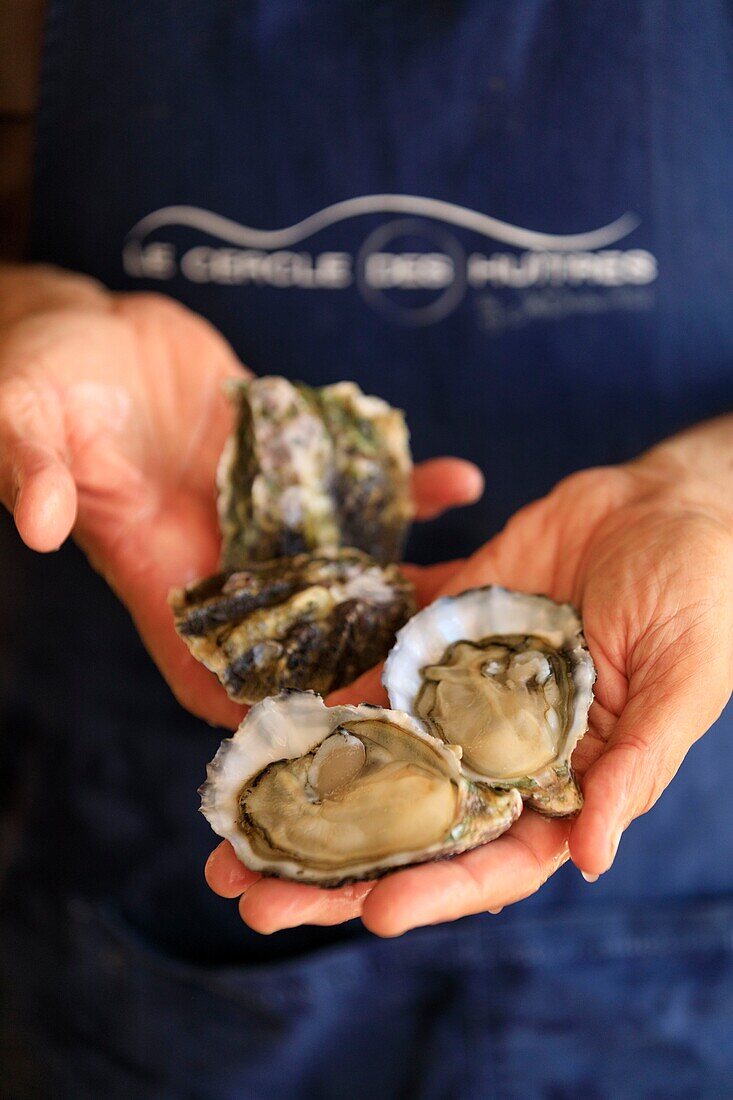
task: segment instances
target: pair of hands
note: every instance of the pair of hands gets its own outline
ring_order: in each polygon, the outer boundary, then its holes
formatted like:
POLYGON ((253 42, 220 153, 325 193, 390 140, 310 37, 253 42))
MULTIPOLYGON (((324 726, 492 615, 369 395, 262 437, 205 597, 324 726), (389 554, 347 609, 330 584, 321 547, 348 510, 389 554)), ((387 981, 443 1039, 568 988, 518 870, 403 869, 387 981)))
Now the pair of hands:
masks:
MULTIPOLYGON (((572 758, 585 793, 585 807, 574 821, 548 820, 527 811, 503 838, 454 859, 397 872, 381 880, 327 891, 258 876, 240 865, 226 842, 207 861, 207 879, 217 894, 239 898, 243 920, 262 933, 301 924, 335 924, 359 915, 370 930, 384 936, 506 905, 532 894, 569 857, 591 879, 609 869, 625 826, 655 803, 695 740, 707 730, 725 705, 733 684, 733 421, 719 421, 671 441, 626 466, 583 471, 561 482, 548 496, 518 512, 504 530, 466 561, 409 570, 424 604, 439 594, 492 583, 571 601, 582 610, 586 637, 599 673, 589 731, 572 758)), ((56 549, 71 533, 126 605, 149 651, 183 706, 216 724, 232 727, 241 720, 243 709, 225 698, 216 680, 192 659, 175 634, 166 600, 169 588, 215 571, 219 546, 212 488, 215 468, 231 418, 220 384, 243 370, 229 346, 205 321, 168 299, 149 295, 111 295, 89 280, 40 269, 5 269, 0 277, 0 493, 26 543, 39 552, 56 549)), ((475 500, 482 492, 481 474, 469 463, 447 458, 425 463, 415 472, 414 493, 420 519, 475 500)), ((337 701, 384 701, 376 672, 337 695, 337 701)))

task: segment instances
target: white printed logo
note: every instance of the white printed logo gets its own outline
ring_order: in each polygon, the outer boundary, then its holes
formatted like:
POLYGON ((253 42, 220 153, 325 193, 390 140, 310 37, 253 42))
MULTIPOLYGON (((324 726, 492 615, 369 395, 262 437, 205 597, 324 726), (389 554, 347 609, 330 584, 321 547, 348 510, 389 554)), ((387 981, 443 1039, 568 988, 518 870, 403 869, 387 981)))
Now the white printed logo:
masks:
POLYGON ((614 248, 641 223, 637 216, 628 212, 609 224, 582 234, 557 235, 525 229, 446 201, 411 195, 386 194, 361 196, 333 204, 286 229, 266 230, 248 227, 204 209, 190 206, 167 206, 146 216, 131 229, 123 248, 124 269, 131 277, 169 280, 179 276, 193 283, 227 286, 266 286, 281 289, 344 291, 354 287, 369 306, 398 323, 413 326, 433 324, 450 314, 470 291, 475 299, 477 318, 489 332, 519 326, 533 320, 579 312, 648 308, 652 301, 649 291, 632 291, 652 284, 657 276, 657 260, 648 250, 614 248), (323 230, 366 215, 392 215, 368 233, 356 251, 334 250, 317 252, 301 246, 323 230), (171 229, 190 229, 217 243, 194 244, 180 252, 170 238, 171 229), (454 231, 506 245, 511 250, 468 250, 454 231))

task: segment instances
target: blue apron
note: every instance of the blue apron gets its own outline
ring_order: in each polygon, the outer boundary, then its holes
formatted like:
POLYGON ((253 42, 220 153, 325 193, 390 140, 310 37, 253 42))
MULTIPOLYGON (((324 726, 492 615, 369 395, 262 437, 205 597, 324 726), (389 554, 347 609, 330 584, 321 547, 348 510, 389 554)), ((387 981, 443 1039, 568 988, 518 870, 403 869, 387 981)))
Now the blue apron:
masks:
MULTIPOLYGON (((31 257, 91 273, 115 289, 157 289, 187 303, 217 324, 249 367, 321 384, 349 377, 407 410, 416 456, 462 453, 487 471, 485 501, 414 533, 410 556, 426 562, 468 551, 496 532, 512 512, 579 467, 623 460, 682 427, 730 408, 733 395, 731 72, 731 22, 718 3, 541 2, 428 4, 413 2, 162 0, 121 5, 108 0, 58 0, 49 6, 39 122, 31 257)), ((2 1013, 4 1083, 13 1097, 521 1097, 724 1096, 733 1090, 733 810, 721 779, 732 767, 733 713, 700 742, 655 810, 628 831, 614 869, 592 888, 568 865, 533 898, 509 910, 380 942, 352 924, 257 937, 202 882, 202 865, 214 839, 196 812, 196 788, 221 734, 180 711, 144 653, 126 614, 72 546, 47 559, 23 550, 7 524, 2 529, 2 779, 8 824, 0 933, 6 987, 2 1013)))

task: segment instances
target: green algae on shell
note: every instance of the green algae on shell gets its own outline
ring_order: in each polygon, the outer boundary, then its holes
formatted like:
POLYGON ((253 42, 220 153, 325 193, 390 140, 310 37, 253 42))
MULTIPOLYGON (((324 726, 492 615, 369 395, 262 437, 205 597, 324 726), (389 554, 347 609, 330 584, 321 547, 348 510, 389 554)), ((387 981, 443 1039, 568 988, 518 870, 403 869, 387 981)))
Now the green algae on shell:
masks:
POLYGON ((234 569, 258 560, 349 545, 362 550, 382 564, 400 559, 413 513, 409 438, 403 414, 379 398, 365 395, 356 384, 347 381, 316 389, 275 376, 231 382, 227 387, 236 411, 235 428, 226 445, 218 469, 220 527, 223 533, 221 568, 234 569))

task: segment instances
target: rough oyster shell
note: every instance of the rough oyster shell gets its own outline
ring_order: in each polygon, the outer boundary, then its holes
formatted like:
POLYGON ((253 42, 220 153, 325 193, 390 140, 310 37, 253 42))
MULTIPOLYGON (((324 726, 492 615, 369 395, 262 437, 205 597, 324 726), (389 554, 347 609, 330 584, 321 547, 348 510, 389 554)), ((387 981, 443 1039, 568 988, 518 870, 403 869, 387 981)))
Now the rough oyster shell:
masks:
POLYGON ((536 810, 553 817, 576 813, 582 805, 582 795, 572 774, 570 759, 575 746, 587 729, 587 714, 592 701, 595 670, 584 640, 580 618, 572 605, 556 603, 546 597, 511 592, 495 585, 440 599, 413 617, 400 631, 385 666, 383 679, 392 707, 420 717, 438 737, 462 747, 462 769, 470 778, 497 787, 516 787, 536 810))
POLYGON ((381 566, 360 551, 345 549, 317 556, 303 554, 250 565, 235 572, 223 573, 171 592, 169 599, 175 618, 175 627, 195 657, 217 675, 231 698, 242 703, 254 703, 285 688, 311 688, 325 694, 347 684, 386 657, 397 630, 414 611, 413 588, 395 565, 381 566))
POLYGON ((522 800, 516 790, 495 791, 467 780, 459 767, 458 753, 433 737, 411 716, 368 705, 328 708, 317 694, 285 693, 254 706, 232 739, 225 740, 208 769, 207 781, 201 789, 201 810, 217 834, 230 840, 239 859, 253 870, 322 886, 336 886, 352 880, 374 878, 394 868, 455 854, 491 840, 507 829, 521 812, 522 800))
POLYGON ((411 463, 408 434, 403 415, 380 398, 364 395, 357 385, 348 381, 316 389, 275 376, 231 383, 228 390, 237 410, 236 426, 224 449, 218 472, 220 526, 223 534, 222 569, 234 569, 253 561, 349 545, 365 551, 382 564, 400 559, 413 511, 410 490, 411 463))

